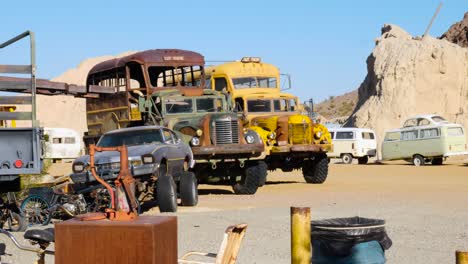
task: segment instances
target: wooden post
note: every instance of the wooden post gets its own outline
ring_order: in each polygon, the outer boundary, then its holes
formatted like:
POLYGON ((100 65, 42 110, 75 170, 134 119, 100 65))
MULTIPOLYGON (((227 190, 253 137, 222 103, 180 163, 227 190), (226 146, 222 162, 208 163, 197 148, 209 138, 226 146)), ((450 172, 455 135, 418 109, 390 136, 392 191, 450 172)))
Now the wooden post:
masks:
POLYGON ((311 250, 311 223, 310 208, 304 207, 291 207, 290 213, 291 215, 291 264, 310 264, 312 255, 311 250))
POLYGON ((456 251, 456 264, 468 264, 468 252, 458 251, 456 251))

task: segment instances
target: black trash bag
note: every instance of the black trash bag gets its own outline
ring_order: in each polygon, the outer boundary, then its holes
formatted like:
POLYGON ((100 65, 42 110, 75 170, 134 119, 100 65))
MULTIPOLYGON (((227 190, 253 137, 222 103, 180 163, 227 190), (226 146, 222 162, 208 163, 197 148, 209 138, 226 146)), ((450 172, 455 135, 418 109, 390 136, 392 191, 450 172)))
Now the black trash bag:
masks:
POLYGON ((386 250, 390 248, 392 244, 391 240, 388 236, 385 229, 385 220, 356 217, 346 218, 338 218, 312 221, 311 225, 312 229, 311 233, 312 241, 320 241, 324 248, 326 254, 334 256, 347 256, 351 253, 351 249, 357 244, 372 241, 378 241, 382 248, 386 250))

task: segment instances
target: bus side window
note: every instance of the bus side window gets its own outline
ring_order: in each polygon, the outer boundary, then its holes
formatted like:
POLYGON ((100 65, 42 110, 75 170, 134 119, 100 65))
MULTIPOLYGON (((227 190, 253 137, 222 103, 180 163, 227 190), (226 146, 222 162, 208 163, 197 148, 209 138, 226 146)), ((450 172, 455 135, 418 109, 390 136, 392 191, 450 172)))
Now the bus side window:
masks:
POLYGON ((227 90, 227 82, 225 78, 223 77, 219 77, 221 78, 215 78, 215 90, 221 92, 225 90, 227 90))

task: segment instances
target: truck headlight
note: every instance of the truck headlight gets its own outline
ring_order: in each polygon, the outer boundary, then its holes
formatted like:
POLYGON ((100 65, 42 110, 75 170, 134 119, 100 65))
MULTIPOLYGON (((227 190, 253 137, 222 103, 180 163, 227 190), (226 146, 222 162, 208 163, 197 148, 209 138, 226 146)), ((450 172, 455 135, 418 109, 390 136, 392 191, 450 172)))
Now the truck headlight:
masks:
POLYGON ((268 138, 272 140, 276 138, 276 133, 275 132, 271 132, 268 136, 268 138))
POLYGON ((200 144, 200 139, 197 137, 193 137, 190 142, 191 142, 191 145, 194 146, 199 146, 200 144))
POLYGON ((246 138, 247 143, 250 144, 254 143, 255 139, 253 135, 246 135, 245 140, 246 138))
POLYGON ((321 131, 317 131, 315 134, 315 138, 318 139, 320 139, 322 135, 322 132, 321 131))
POLYGON ((199 128, 196 132, 196 134, 199 138, 200 137, 203 135, 203 131, 200 129, 199 128))
POLYGON ((141 159, 144 165, 145 164, 151 164, 155 162, 154 156, 151 154, 144 154, 146 155, 142 155, 141 159))
POLYGON ((85 164, 81 162, 77 162, 73 164, 72 169, 74 173, 80 173, 84 171, 85 169, 85 164))

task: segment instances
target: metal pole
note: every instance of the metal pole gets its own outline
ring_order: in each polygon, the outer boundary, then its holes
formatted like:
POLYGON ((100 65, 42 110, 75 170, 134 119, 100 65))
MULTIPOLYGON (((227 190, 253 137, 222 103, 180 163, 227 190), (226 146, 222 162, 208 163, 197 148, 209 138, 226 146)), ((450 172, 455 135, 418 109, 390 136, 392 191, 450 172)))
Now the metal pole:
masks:
POLYGON ((468 252, 458 251, 456 251, 456 264, 468 264, 468 252))
POLYGON ((312 255, 311 248, 311 225, 310 208, 306 207, 291 207, 290 211, 291 217, 291 264, 310 264, 312 255))
POLYGON ((36 61, 35 40, 35 36, 33 32, 29 31, 28 32, 30 37, 30 41, 31 55, 30 53, 31 59, 31 83, 32 103, 32 126, 35 127, 37 126, 36 115, 36 61))
POLYGON ((442 2, 441 2, 438 7, 436 11, 431 19, 431 20, 427 28, 426 29, 425 33, 423 35, 423 39, 429 32, 430 28, 431 28, 433 23, 441 8, 443 4, 442 2))

